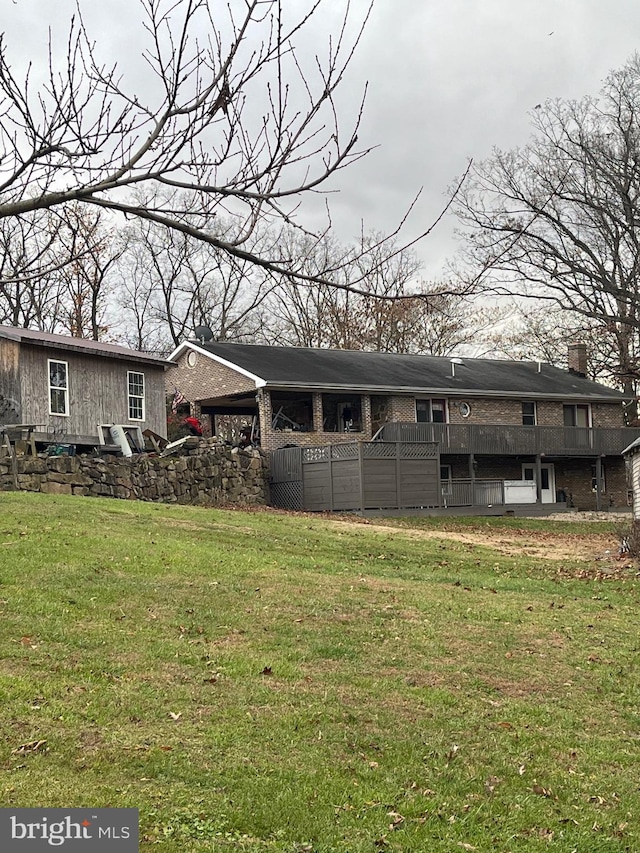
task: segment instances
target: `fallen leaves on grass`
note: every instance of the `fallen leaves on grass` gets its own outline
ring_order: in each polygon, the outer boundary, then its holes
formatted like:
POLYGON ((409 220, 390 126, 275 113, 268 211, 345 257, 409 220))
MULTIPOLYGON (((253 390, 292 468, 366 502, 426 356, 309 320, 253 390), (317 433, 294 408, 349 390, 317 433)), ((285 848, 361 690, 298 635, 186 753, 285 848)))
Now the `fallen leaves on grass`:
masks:
POLYGON ((12 754, 17 755, 31 754, 39 752, 41 753, 45 753, 49 751, 46 739, 40 739, 38 740, 34 740, 23 744, 13 750, 12 749, 12 754))
POLYGON ((552 798, 553 796, 551 789, 542 786, 538 784, 534 784, 531 789, 534 794, 547 798, 552 798))
POLYGON ((451 748, 448 752, 446 756, 447 761, 447 765, 453 761, 456 757, 459 750, 459 746, 457 744, 453 744, 451 748))
POLYGON ((490 776, 485 780, 484 787, 487 794, 493 795, 497 786, 502 780, 495 776, 490 776))
POLYGON ((388 827, 390 831, 393 831, 399 829, 405 821, 405 817, 399 813, 394 811, 387 812, 387 817, 390 817, 392 820, 388 827))

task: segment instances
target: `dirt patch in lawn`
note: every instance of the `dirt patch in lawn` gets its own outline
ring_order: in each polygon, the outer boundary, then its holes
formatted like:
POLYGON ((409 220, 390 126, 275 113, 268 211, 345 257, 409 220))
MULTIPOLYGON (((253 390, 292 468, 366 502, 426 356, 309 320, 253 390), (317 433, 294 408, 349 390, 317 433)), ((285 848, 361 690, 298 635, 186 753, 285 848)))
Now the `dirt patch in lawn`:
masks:
MULTIPOLYGON (((460 543, 464 545, 486 547, 504 556, 526 556, 538 559, 558 561, 568 560, 583 561, 614 561, 616 565, 621 562, 618 558, 620 539, 615 533, 572 533, 555 530, 551 531, 510 529, 464 530, 449 531, 413 529, 369 522, 365 520, 348 520, 343 518, 332 523, 337 525, 357 528, 364 524, 368 532, 377 532, 384 535, 401 536, 414 539, 427 539, 433 541, 460 543)), ((584 520, 585 513, 580 513, 580 521, 584 520)))

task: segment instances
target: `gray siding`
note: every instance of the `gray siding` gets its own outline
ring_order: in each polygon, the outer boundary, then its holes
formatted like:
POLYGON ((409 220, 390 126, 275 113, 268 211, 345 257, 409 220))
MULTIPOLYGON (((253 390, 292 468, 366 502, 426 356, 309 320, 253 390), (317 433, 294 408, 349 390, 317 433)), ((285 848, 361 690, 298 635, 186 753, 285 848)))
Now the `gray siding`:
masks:
POLYGON ((21 395, 19 373, 19 358, 20 346, 17 342, 0 339, 0 424, 9 423, 20 423, 22 418, 21 395))
POLYGON ((135 423, 143 429, 149 428, 166 437, 166 409, 163 367, 115 358, 80 354, 63 350, 30 345, 23 343, 21 347, 19 368, 22 402, 21 422, 34 424, 55 435, 97 437, 99 423, 135 423), (69 416, 50 415, 49 408, 48 359, 68 362, 69 416), (129 418, 127 374, 129 370, 145 374, 145 421, 133 421, 129 418))

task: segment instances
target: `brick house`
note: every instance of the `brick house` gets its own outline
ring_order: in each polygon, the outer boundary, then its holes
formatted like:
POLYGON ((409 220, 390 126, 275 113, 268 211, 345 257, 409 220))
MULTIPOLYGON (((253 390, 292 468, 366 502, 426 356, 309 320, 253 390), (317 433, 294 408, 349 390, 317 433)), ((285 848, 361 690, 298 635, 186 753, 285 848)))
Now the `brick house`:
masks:
POLYGON ((215 434, 223 420, 235 415, 259 427, 261 447, 268 452, 289 446, 312 447, 378 439, 389 441, 438 441, 442 492, 453 500, 457 492, 491 481, 529 484, 535 502, 590 509, 627 506, 625 467, 621 452, 640 432, 624 425, 623 393, 586 379, 586 346, 580 343, 569 348, 569 371, 543 363, 237 344, 183 342, 169 358, 176 365, 167 372, 167 391, 180 391, 215 434))

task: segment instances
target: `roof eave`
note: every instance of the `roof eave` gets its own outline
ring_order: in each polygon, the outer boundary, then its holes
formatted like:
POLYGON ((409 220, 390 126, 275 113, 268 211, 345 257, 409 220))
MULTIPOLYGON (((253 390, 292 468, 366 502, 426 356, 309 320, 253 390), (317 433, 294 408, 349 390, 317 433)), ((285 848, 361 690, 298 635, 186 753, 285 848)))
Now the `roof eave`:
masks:
POLYGON ((25 337, 17 339, 20 344, 41 347, 47 349, 58 349, 64 351, 69 351, 86 356, 92 356, 108 358, 124 361, 134 361, 165 368, 173 366, 171 362, 160 358, 146 355, 138 351, 132 351, 124 353, 110 351, 105 349, 95 348, 89 348, 63 342, 43 341, 25 337))
POLYGON ((585 400, 591 402, 618 402, 623 403, 626 399, 625 395, 617 396, 617 392, 612 392, 612 396, 606 395, 596 395, 574 392, 560 393, 536 392, 521 390, 506 391, 428 386, 410 386, 356 385, 340 383, 306 383, 275 380, 265 380, 264 387, 268 389, 291 389, 319 391, 338 391, 364 393, 384 393, 405 395, 422 394, 484 398, 553 400, 585 400))
POLYGON ((221 357, 203 347, 199 346, 193 342, 185 341, 180 344, 176 348, 168 357, 172 366, 176 366, 176 360, 187 350, 192 350, 226 367, 239 373, 255 382, 257 388, 263 387, 268 383, 263 378, 241 367, 237 364, 221 357))

